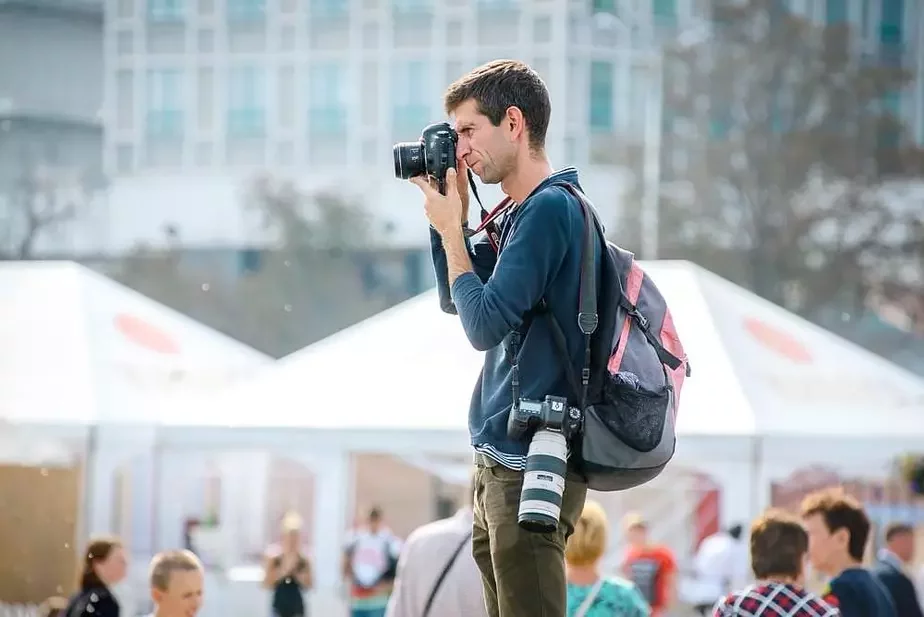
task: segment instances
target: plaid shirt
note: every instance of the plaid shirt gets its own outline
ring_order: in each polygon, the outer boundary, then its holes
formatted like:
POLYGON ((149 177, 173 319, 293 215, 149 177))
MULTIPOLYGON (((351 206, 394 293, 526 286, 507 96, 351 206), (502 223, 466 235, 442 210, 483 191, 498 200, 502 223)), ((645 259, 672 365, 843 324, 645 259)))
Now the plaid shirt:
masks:
POLYGON ((741 591, 733 593, 717 603, 713 613, 713 617, 840 617, 840 610, 814 594, 794 586, 778 583, 768 583, 748 587, 741 591))

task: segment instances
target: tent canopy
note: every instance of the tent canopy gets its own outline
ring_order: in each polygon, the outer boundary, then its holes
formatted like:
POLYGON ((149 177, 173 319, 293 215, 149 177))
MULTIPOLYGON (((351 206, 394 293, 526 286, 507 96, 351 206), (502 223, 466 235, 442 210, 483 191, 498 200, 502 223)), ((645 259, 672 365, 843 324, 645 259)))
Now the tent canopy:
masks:
POLYGON ((85 426, 97 422, 154 421, 150 413, 163 407, 163 401, 194 392, 212 392, 272 359, 248 347, 87 268, 71 262, 7 262, 0 266, 0 421, 11 423, 31 423, 85 426))
MULTIPOLYGON (((771 435, 878 436, 924 434, 924 380, 691 263, 679 261, 642 264, 667 299, 693 368, 683 387, 678 428, 681 434, 714 435, 771 435)), ((456 318, 441 312, 433 289, 283 359, 254 378, 232 386, 216 398, 192 400, 173 409, 167 424, 224 427, 418 431, 465 430, 470 396, 484 356, 471 348, 456 318)))

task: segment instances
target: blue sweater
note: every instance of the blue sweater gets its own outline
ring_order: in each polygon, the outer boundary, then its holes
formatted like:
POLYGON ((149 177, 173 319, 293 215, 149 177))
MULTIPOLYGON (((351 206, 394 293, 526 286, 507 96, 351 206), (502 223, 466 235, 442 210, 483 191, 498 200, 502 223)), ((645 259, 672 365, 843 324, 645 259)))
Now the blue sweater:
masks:
MULTIPOLYGON (((576 199, 563 188, 550 186, 556 179, 578 185, 577 170, 569 168, 551 175, 508 215, 503 223, 500 256, 496 256, 486 240, 469 246, 475 272, 462 274, 449 289, 446 257, 440 236, 431 229, 431 248, 441 306, 445 312, 457 312, 466 334, 475 349, 486 351, 484 366, 472 396, 469 415, 471 442, 476 449, 515 471, 524 469, 528 442, 508 439, 506 432, 508 413, 512 404, 511 366, 505 354, 504 340, 523 325, 524 316, 545 297, 564 332, 573 365, 566 370, 579 371, 583 363, 584 339, 577 325, 577 317, 584 224, 582 211, 576 199)), ((548 317, 540 316, 532 321, 521 341, 519 360, 520 397, 541 400, 547 395, 572 397, 564 368, 555 349, 548 317)))
POLYGON ((829 585, 831 593, 835 596, 838 606, 843 617, 911 617, 907 615, 899 615, 896 611, 894 604, 885 587, 878 581, 865 569, 857 567, 847 569, 831 580, 829 585))

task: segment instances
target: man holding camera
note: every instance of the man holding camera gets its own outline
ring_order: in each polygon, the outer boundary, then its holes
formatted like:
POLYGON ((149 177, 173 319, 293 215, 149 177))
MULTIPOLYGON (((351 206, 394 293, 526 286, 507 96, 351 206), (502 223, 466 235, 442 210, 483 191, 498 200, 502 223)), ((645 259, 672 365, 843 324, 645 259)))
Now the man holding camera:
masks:
MULTIPOLYGON (((572 168, 554 172, 544 149, 551 111, 549 92, 539 76, 521 61, 497 60, 475 69, 450 86, 444 96, 446 111, 455 119, 457 169, 447 170, 443 194, 431 178, 421 175, 410 179, 424 192, 426 213, 431 225, 432 252, 442 308, 457 313, 473 347, 486 351, 484 367, 472 397, 469 420, 475 456, 473 554, 482 575, 487 612, 493 617, 563 617, 566 613, 564 548, 585 501, 586 482, 570 468, 551 508, 558 526, 547 534, 529 531, 518 525, 518 515, 535 479, 524 472, 531 439, 511 436, 507 428, 511 407, 519 401, 540 401, 548 397, 566 397, 575 406, 566 371, 577 371, 583 364, 585 341, 576 321, 585 226, 581 206, 561 183, 578 186, 577 172, 572 168), (496 215, 498 233, 487 240, 473 244, 469 240, 467 171, 471 169, 485 184, 499 184, 510 200, 496 215), (571 366, 566 366, 556 350, 552 324, 545 311, 553 313, 562 328, 571 366)), ((595 268, 601 269, 597 250, 595 268)))

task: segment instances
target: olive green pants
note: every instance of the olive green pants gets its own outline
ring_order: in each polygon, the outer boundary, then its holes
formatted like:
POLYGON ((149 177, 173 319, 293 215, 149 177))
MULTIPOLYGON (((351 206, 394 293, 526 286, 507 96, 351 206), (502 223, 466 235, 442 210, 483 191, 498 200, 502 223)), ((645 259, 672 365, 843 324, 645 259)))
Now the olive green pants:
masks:
POLYGON ((566 617, 566 584, 564 560, 564 548, 582 511, 586 495, 586 485, 578 475, 568 472, 558 528, 554 533, 536 533, 521 529, 517 522, 523 472, 514 471, 476 454, 474 485, 473 555, 481 573, 488 617, 566 617))

